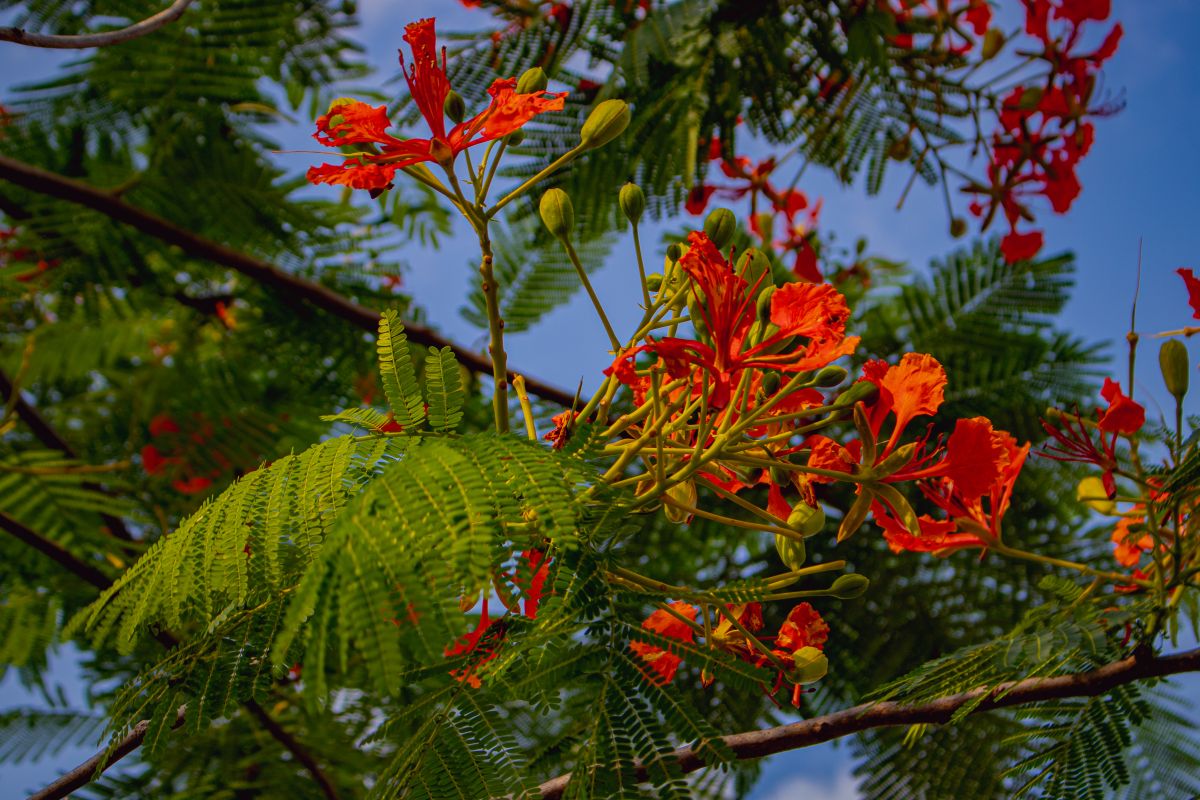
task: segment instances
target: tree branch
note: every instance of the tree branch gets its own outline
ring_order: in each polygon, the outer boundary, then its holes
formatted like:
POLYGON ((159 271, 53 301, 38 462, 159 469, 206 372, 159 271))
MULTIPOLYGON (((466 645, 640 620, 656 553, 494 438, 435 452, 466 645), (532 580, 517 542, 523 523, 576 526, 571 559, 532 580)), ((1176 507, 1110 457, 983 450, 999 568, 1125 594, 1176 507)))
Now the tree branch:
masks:
MULTIPOLYGON (((752 759, 825 742, 869 729, 926 723, 945 725, 961 707, 987 696, 972 713, 1056 699, 1101 695, 1117 687, 1136 681, 1182 673, 1200 671, 1200 652, 1200 648, 1157 658, 1149 650, 1087 672, 1049 678, 1038 678, 1000 684, 993 688, 981 688, 917 705, 906 705, 896 702, 865 703, 842 711, 778 727, 726 736, 724 740, 739 760, 752 759)), ((677 749, 667 757, 674 759, 684 774, 707 766, 691 746, 677 749)), ((562 797, 571 778, 570 772, 542 784, 539 788, 541 800, 556 800, 562 797)), ((648 771, 639 764, 637 768, 638 781, 647 781, 648 771)))
POLYGON ((100 591, 106 589, 113 583, 108 577, 95 567, 79 558, 55 542, 45 538, 16 520, 0 511, 0 528, 25 544, 45 555, 100 591))
MULTIPOLYGON (((156 215, 136 207, 104 191, 4 156, 0 156, 0 178, 28 190, 89 208, 161 241, 178 247, 187 254, 232 269, 288 297, 303 300, 368 332, 376 332, 380 314, 322 285, 291 274, 264 260, 235 250, 198 235, 156 215)), ((462 365, 477 373, 490 374, 493 367, 488 357, 446 339, 425 326, 404 322, 405 332, 410 340, 426 346, 450 347, 462 365)), ((525 375, 526 389, 542 398, 569 408, 574 400, 573 394, 525 375)), ((516 375, 516 371, 508 370, 510 382, 516 375)))
MULTIPOLYGON (((2 370, 0 370, 0 395, 5 403, 12 402, 18 418, 28 426, 39 441, 48 447, 62 452, 69 458, 74 459, 78 457, 76 452, 39 413, 39 412, 22 397, 19 390, 2 370)), ((126 541, 134 540, 123 520, 102 512, 101 516, 110 533, 117 538, 126 541)), ((100 485, 90 482, 83 482, 81 488, 108 493, 100 485)))
POLYGON ((11 27, 0 27, 0 41, 7 41, 31 47, 59 49, 83 49, 108 46, 123 43, 152 33, 179 18, 186 10, 193 0, 174 0, 170 6, 159 13, 121 29, 81 35, 52 35, 31 33, 19 28, 11 27))

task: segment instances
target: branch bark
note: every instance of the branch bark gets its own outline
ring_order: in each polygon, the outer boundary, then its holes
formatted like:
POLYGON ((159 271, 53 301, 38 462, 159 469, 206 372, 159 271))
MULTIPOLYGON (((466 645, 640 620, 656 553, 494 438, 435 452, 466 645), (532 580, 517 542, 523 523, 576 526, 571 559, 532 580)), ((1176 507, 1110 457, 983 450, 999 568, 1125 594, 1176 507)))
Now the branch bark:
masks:
MULTIPOLYGON (((725 736, 724 740, 739 760, 751 759, 821 743, 870 729, 923 723, 946 724, 958 709, 985 696, 974 713, 1056 699, 1101 695, 1117 687, 1136 681, 1182 673, 1200 671, 1200 652, 1200 648, 1157 658, 1149 650, 1087 672, 1050 678, 1030 679, 981 688, 918 705, 906 705, 895 702, 866 703, 824 716, 772 728, 725 736)), ((707 766, 691 747, 682 747, 670 754, 684 774, 707 766)), ((539 788, 541 800, 556 800, 562 797, 571 779, 570 772, 542 784, 539 788)), ((637 770, 638 779, 645 781, 649 774, 639 763, 637 770)))
POLYGON ((58 49, 85 49, 115 45, 145 36, 158 30, 179 18, 186 10, 193 0, 174 0, 170 6, 159 13, 121 29, 90 34, 74 35, 54 35, 31 33, 22 29, 13 27, 0 27, 0 41, 7 41, 31 47, 58 49))
MULTIPOLYGON (((138 208, 107 192, 88 185, 4 156, 0 156, 0 178, 28 190, 89 208, 163 242, 178 247, 187 254, 232 269, 288 297, 302 300, 371 333, 377 330, 379 312, 351 300, 327 287, 291 274, 262 259, 240 252, 187 230, 163 218, 138 208)), ((410 340, 426 346, 450 347, 462 365, 477 373, 491 374, 492 364, 488 357, 446 339, 425 326, 404 322, 405 332, 410 340)), ((573 394, 525 375, 526 388, 541 398, 569 408, 574 400, 573 394)), ((508 370, 510 382, 518 373, 508 370)))

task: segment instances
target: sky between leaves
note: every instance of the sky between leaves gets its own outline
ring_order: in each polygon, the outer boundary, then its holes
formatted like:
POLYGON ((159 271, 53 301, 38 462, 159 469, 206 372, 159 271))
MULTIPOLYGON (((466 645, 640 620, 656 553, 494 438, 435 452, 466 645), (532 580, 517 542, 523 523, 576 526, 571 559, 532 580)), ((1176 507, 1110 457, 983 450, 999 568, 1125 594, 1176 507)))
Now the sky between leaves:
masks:
MULTIPOLYGON (((1095 148, 1079 169, 1083 192, 1067 215, 1038 217, 1046 232, 1045 255, 1073 249, 1077 257, 1077 288, 1060 324, 1086 339, 1111 341, 1112 374, 1123 381, 1125 344, 1140 241, 1143 245, 1138 329, 1149 332, 1188 325, 1190 314, 1176 267, 1200 269, 1200 114, 1200 3, 1190 0, 1113 0, 1113 18, 1125 26, 1125 39, 1106 69, 1107 89, 1127 102, 1121 115, 1098 122, 1095 148)), ((810 169, 800 187, 811 197, 824 197, 821 230, 835 232, 843 246, 865 235, 872 253, 910 262, 919 269, 955 247, 937 190, 917 184, 902 210, 895 209, 904 176, 896 169, 878 197, 868 198, 860 188, 841 189, 828 175, 810 169)), ((595 387, 607 362, 603 330, 582 293, 529 332, 508 338, 510 365, 565 387, 595 387)), ((405 252, 410 268, 403 278, 405 287, 428 311, 429 319, 454 339, 480 345, 480 333, 456 314, 477 259, 470 237, 446 237, 439 253, 415 247, 405 252)), ((360 0, 360 37, 378 80, 392 96, 402 91, 396 54, 406 22, 437 15, 439 31, 467 30, 487 25, 487 17, 449 0, 360 0)), ((769 758, 762 781, 750 797, 760 800, 806 797, 848 800, 856 795, 847 748, 826 745, 769 758)), ((638 318, 636 272, 631 242, 625 237, 593 280, 618 333, 638 318)), ((72 55, 0 43, 0 103, 11 100, 13 87, 47 77, 72 55)), ((92 753, 92 748, 69 748, 57 758, 18 767, 0 767, 0 785, 33 790, 92 753)), ((1170 407, 1157 370, 1157 341, 1142 350, 1135 393, 1153 419, 1170 407)), ((313 150, 311 120, 299 119, 296 125, 270 131, 287 148, 313 150)), ((691 219, 685 215, 643 232, 649 264, 661 262, 661 235, 691 219)), ((0 708, 39 703, 25 694, 11 677, 0 684, 0 708)), ((55 675, 78 699, 77 672, 69 652, 60 659, 55 675)), ((286 169, 300 173, 318 157, 284 153, 277 157, 286 169)), ((1188 411, 1200 414, 1200 392, 1192 392, 1188 411)), ((1200 360, 1200 344, 1188 343, 1193 364, 1200 360)), ((767 155, 761 148, 749 148, 752 156, 767 155)))

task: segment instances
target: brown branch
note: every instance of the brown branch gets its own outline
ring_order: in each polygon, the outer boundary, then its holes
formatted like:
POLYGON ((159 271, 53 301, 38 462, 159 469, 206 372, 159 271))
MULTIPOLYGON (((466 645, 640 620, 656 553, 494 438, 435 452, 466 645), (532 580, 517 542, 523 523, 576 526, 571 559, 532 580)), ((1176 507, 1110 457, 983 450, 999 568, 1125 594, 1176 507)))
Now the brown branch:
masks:
MULTIPOLYGON (((4 372, 0 369, 0 393, 4 402, 12 402, 18 418, 29 427, 36 437, 46 446, 64 453, 68 458, 78 459, 77 453, 38 412, 34 407, 27 402, 4 372)), ((126 541, 132 541, 133 537, 122 519, 102 512, 101 516, 108 530, 114 537, 126 541)), ((100 485, 90 482, 83 482, 80 487, 88 490, 108 493, 100 485)))
MULTIPOLYGON (((767 729, 725 736, 724 740, 739 760, 758 758, 832 740, 869 729, 916 724, 946 724, 960 708, 987 696, 972 713, 1056 699, 1101 695, 1117 687, 1136 681, 1182 673, 1200 671, 1200 652, 1200 648, 1157 658, 1148 650, 1087 672, 1049 678, 1038 678, 1006 683, 993 688, 982 688, 916 705, 888 702, 868 703, 812 719, 767 729)), ((666 757, 675 760, 683 773, 695 771, 707 765, 690 746, 677 749, 666 757)), ((539 788, 541 800, 556 800, 562 796, 572 776, 568 773, 541 784, 539 788)), ((646 768, 639 764, 636 771, 639 782, 649 780, 646 768)))
MULTIPOLYGON (((0 178, 28 190, 89 208, 161 241, 178 247, 187 254, 234 270, 288 297, 305 301, 368 332, 376 332, 380 314, 322 285, 291 274, 268 262, 200 236, 165 219, 136 207, 107 192, 4 156, 0 156, 0 178)), ((462 365, 477 373, 491 374, 492 366, 489 358, 446 339, 427 327, 405 321, 405 332, 411 341, 427 346, 450 347, 462 365)), ((530 377, 526 373, 525 382, 528 390, 542 398, 565 407, 571 407, 573 394, 530 377)), ((510 382, 518 371, 508 370, 510 382)))
POLYGON ((170 6, 159 13, 121 29, 81 35, 54 35, 31 33, 19 28, 11 27, 0 27, 0 41, 7 41, 31 47, 58 49, 83 49, 108 46, 123 43, 147 35, 156 31, 179 18, 186 10, 193 0, 175 0, 170 6))
POLYGON ((251 699, 242 704, 278 742, 284 745, 311 774, 315 778, 327 800, 338 800, 338 794, 332 783, 324 774, 315 760, 299 743, 293 736, 289 733, 255 701, 251 699))
POLYGON ((0 511, 0 528, 20 541, 48 557, 94 587, 103 591, 113 583, 107 576, 95 567, 79 558, 55 542, 45 538, 16 520, 0 511))
MULTIPOLYGON (((29 796, 27 800, 59 800, 68 796, 91 781, 97 773, 102 772, 142 745, 150 724, 150 720, 142 720, 133 727, 128 735, 106 756, 106 751, 101 752, 69 771, 41 790, 29 796)), ((180 706, 172 730, 181 727, 185 719, 186 706, 180 706)))

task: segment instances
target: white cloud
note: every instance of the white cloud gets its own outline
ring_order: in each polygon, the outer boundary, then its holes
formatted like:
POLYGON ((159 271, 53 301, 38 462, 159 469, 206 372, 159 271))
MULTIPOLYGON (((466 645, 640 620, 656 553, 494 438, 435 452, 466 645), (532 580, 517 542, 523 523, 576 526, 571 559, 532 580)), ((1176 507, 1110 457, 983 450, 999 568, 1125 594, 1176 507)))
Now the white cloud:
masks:
POLYGON ((762 800, 858 800, 859 795, 856 781, 849 771, 844 771, 835 776, 832 781, 823 781, 801 776, 784 780, 774 787, 764 796, 762 800))

